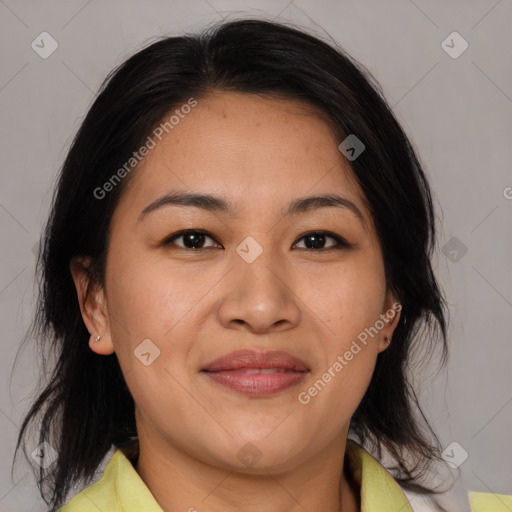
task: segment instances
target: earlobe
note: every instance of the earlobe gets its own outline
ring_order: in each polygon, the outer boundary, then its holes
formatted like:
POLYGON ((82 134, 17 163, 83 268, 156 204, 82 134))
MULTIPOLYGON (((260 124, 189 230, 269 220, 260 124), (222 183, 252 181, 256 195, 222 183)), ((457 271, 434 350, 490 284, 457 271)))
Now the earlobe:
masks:
POLYGON ((90 334, 89 347, 95 352, 102 355, 108 355, 114 353, 114 347, 111 340, 110 329, 110 323, 107 306, 103 289, 99 283, 93 282, 90 271, 91 259, 87 257, 74 257, 70 263, 70 269, 77 293, 77 298, 82 316, 84 322, 90 334))
POLYGON ((391 339, 386 335, 381 335, 378 346, 378 353, 380 353, 388 349, 391 343, 391 339))
POLYGON ((392 342, 392 337, 400 318, 402 307, 401 303, 394 299, 393 295, 388 294, 384 309, 381 317, 385 324, 380 333, 379 346, 378 351, 381 352, 387 349, 392 342))
POLYGON ((100 355, 109 355, 115 352, 115 350, 111 340, 109 336, 103 336, 91 334, 89 341, 89 346, 92 351, 100 355))

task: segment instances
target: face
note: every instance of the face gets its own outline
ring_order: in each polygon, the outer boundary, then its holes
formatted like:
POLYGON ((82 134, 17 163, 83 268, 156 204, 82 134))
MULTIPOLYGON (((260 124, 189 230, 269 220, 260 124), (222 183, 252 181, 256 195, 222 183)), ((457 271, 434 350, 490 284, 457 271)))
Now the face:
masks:
MULTIPOLYGON (((291 100, 264 99, 247 94, 219 92, 204 98, 153 148, 126 185, 112 219, 104 289, 98 290, 90 306, 82 309, 92 337, 102 334, 100 342, 90 341, 91 349, 100 354, 116 352, 128 386, 134 398, 138 431, 164 452, 179 451, 212 465, 245 471, 286 470, 329 450, 347 436, 349 421, 367 389, 378 353, 386 348, 384 337, 390 338, 399 316, 393 306, 395 298, 387 294, 382 256, 373 223, 351 171, 326 123, 305 105, 291 100), (169 196, 178 193, 216 196, 217 201, 174 204, 169 196), (340 196, 342 201, 301 200, 309 196, 340 196), (258 461, 252 468, 246 456, 258 461)), ((79 290, 79 271, 73 273, 79 290)))

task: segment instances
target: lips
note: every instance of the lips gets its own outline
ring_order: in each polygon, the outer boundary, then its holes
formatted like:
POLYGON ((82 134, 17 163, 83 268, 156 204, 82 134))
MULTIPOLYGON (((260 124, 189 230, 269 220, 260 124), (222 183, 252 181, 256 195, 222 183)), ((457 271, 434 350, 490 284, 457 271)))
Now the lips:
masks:
POLYGON ((241 350, 222 356, 205 366, 201 371, 207 377, 217 383, 240 393, 251 396, 265 396, 277 393, 297 384, 303 380, 310 370, 305 362, 285 352, 279 351, 272 351, 262 352, 247 350, 241 350))
POLYGON ((273 351, 261 352, 246 350, 241 350, 220 357, 207 365, 203 370, 213 372, 220 371, 246 369, 277 369, 299 371, 308 371, 309 369, 305 362, 283 351, 273 351))

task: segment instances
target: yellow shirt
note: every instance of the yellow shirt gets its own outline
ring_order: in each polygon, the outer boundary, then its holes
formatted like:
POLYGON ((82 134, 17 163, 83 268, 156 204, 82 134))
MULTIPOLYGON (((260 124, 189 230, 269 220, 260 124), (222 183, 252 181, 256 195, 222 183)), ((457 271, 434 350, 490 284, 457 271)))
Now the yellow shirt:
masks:
MULTIPOLYGON (((67 504, 60 508, 57 512, 137 512, 164 512, 161 508, 129 460, 119 448, 113 454, 104 471, 100 480, 79 493, 67 504)), ((401 488, 383 466, 367 452, 349 439, 346 452, 351 470, 361 489, 361 512, 414 512, 401 488)), ((469 497, 472 512, 509 512, 512 508, 512 496, 497 495, 488 493, 478 493, 470 492, 469 497)))

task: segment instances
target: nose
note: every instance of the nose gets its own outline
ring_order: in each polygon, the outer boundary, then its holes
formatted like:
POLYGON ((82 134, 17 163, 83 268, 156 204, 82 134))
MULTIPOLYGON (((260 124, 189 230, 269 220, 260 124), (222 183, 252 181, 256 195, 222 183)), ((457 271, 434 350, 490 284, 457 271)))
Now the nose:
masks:
POLYGON ((264 251, 253 263, 248 263, 238 256, 234 254, 234 265, 224 284, 224 295, 218 308, 218 316, 223 326, 227 328, 236 329, 258 334, 283 331, 294 328, 299 323, 301 314, 299 297, 293 292, 293 277, 291 269, 287 268, 285 262, 272 255, 270 251, 264 251))

